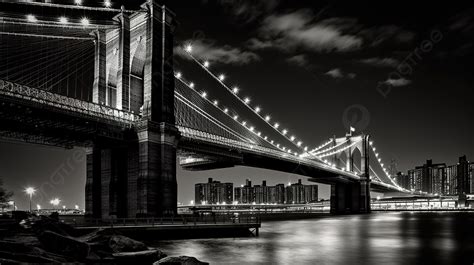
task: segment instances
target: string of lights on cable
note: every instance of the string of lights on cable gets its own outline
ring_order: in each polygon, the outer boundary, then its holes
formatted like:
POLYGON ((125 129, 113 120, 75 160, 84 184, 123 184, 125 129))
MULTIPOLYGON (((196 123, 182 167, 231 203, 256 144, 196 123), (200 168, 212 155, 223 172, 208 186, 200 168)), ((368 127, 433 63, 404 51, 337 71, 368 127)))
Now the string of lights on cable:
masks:
POLYGON ((232 113, 228 108, 223 106, 221 107, 219 103, 219 100, 215 99, 213 100, 209 99, 209 94, 205 91, 198 91, 194 82, 186 82, 181 72, 175 72, 175 78, 177 79, 190 88, 200 94, 201 97, 228 116, 232 118, 235 121, 241 126, 242 126, 250 132, 262 139, 266 142, 278 149, 284 152, 295 155, 295 156, 299 156, 298 152, 293 152, 291 149, 281 145, 273 140, 268 138, 268 137, 263 135, 260 131, 250 124, 245 120, 240 120, 240 116, 236 112, 232 113))
POLYGON ((238 96, 240 89, 237 85, 231 88, 224 83, 226 76, 222 74, 217 75, 209 70, 210 66, 210 62, 208 61, 200 62, 192 53, 193 48, 191 44, 187 44, 183 49, 188 56, 196 63, 200 66, 212 77, 216 80, 228 91, 261 119, 282 136, 288 140, 292 143, 298 148, 299 148, 305 152, 309 151, 307 146, 303 147, 303 141, 297 139, 296 135, 290 135, 288 129, 279 130, 280 126, 279 122, 272 123, 272 116, 268 114, 266 115, 262 115, 262 107, 259 105, 252 107, 250 103, 251 101, 250 97, 247 96, 242 98, 238 96))
POLYGON ((380 154, 376 152, 377 148, 375 146, 373 141, 370 141, 369 144, 371 148, 371 149, 375 155, 376 160, 381 168, 382 168, 382 170, 390 181, 392 182, 394 186, 401 190, 407 191, 407 190, 399 186, 393 178, 389 173, 381 159, 379 155, 380 154))

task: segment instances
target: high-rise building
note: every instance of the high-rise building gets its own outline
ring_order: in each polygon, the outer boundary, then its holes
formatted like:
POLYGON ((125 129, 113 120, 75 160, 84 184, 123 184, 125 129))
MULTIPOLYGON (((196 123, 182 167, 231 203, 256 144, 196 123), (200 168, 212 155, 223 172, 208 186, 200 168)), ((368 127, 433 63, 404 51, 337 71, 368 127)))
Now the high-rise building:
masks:
POLYGON ((421 191, 430 193, 435 194, 442 194, 443 190, 443 185, 446 180, 446 164, 433 164, 432 160, 427 160, 426 164, 419 166, 414 169, 408 171, 409 177, 413 179, 414 189, 416 191, 421 191))
POLYGON ((461 157, 460 156, 457 166, 457 180, 458 194, 467 194, 472 193, 472 184, 471 186, 472 180, 472 173, 470 171, 471 167, 470 164, 465 155, 461 157))
POLYGON ((456 165, 450 165, 452 166, 447 166, 446 171, 446 178, 443 195, 457 195, 458 193, 458 178, 457 170, 458 166, 456 165))
POLYGON ((396 183, 401 187, 409 190, 414 189, 412 186, 412 182, 410 176, 402 173, 403 172, 398 172, 395 177, 396 183))
POLYGON ((304 185, 301 183, 301 179, 299 179, 298 182, 286 187, 286 194, 285 199, 286 203, 293 204, 299 204, 317 201, 318 197, 317 185, 304 185))
POLYGON ((246 183, 246 184, 239 187, 234 188, 234 194, 235 192, 234 200, 240 203, 247 204, 253 203, 255 200, 253 187, 251 185, 251 181, 247 178, 246 183))
MULTIPOLYGON (((421 191, 434 194, 451 195, 469 194, 474 193, 474 163, 469 162, 465 156, 461 156, 457 164, 448 166, 444 163, 437 164, 433 164, 431 160, 427 160, 427 163, 422 166, 419 166, 414 169, 408 171, 408 179, 410 190, 421 191)), ((403 175, 397 175, 397 182, 399 185, 403 185, 405 180, 403 175)), ((406 188, 408 187, 402 186, 402 187, 406 188)))
POLYGON ((255 204, 274 203, 280 204, 287 203, 305 203, 317 201, 318 197, 318 185, 303 185, 300 180, 296 183, 286 187, 282 184, 278 184, 275 186, 267 186, 264 180, 261 185, 257 185, 251 186, 251 182, 247 180, 245 185, 243 185, 234 189, 235 198, 233 199, 239 203, 246 204, 257 203, 255 204))
POLYGON ((222 183, 219 181, 215 181, 211 178, 209 178, 207 183, 199 183, 195 184, 195 203, 199 204, 202 203, 211 204, 224 203, 231 204, 233 200, 233 183, 222 183))
POLYGON ((470 192, 472 195, 474 192, 474 162, 470 162, 472 163, 469 163, 470 181, 471 185, 470 192))

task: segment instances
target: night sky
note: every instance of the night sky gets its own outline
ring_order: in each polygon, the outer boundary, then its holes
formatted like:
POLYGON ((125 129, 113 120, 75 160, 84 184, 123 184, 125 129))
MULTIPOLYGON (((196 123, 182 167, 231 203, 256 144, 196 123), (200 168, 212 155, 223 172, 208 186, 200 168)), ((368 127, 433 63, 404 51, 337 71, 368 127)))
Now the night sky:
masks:
MULTIPOLYGON (((251 0, 247 1, 209 0, 198 1, 172 0, 166 5, 177 14, 179 26, 176 32, 176 45, 193 44, 193 54, 201 60, 210 60, 212 72, 226 74, 226 83, 239 86, 241 91, 301 139, 309 146, 317 146, 334 135, 343 136, 350 124, 362 132, 370 134, 385 161, 395 160, 399 170, 404 172, 428 159, 449 164, 455 164, 459 156, 466 154, 471 161, 474 157, 474 111, 473 66, 474 8, 466 2, 452 4, 429 2, 429 4, 397 1, 383 1, 348 3, 341 1, 303 1, 251 0)), ((0 174, 7 188, 15 192, 15 199, 20 208, 26 207, 27 200, 21 189, 29 185, 41 188, 43 194, 35 199, 44 206, 53 197, 60 197, 67 206, 84 205, 85 163, 81 158, 82 149, 65 150, 56 148, 22 144, 0 143, 0 174), (60 180, 51 177, 66 164, 70 170, 60 180)), ((186 203, 194 197, 194 183, 204 181, 209 177, 239 185, 249 178, 258 184, 265 178, 270 185, 297 181, 298 176, 264 170, 238 167, 230 169, 201 172, 178 171, 179 201, 186 203)), ((176 54, 176 67, 188 80, 199 80, 203 72, 193 71, 186 57, 176 54)), ((321 189, 320 197, 328 197, 328 190, 326 186, 321 189)))

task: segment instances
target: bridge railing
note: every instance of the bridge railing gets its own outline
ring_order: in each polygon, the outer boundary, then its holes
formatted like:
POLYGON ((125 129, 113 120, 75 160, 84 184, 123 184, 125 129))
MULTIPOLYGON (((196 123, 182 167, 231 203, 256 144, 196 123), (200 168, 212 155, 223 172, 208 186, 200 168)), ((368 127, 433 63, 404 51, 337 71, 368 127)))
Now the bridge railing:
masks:
POLYGON ((26 86, 3 80, 0 79, 0 94, 21 99, 27 100, 73 112, 89 115, 125 123, 131 123, 139 119, 139 116, 135 114, 121 110, 116 109, 106 106, 80 100, 57 94, 47 91, 26 86))
POLYGON ((176 225, 183 226, 213 225, 234 224, 245 224, 249 225, 251 224, 260 225, 261 223, 259 216, 245 216, 223 215, 216 214, 214 215, 204 215, 200 216, 190 215, 180 215, 169 217, 139 218, 113 218, 107 219, 89 218, 85 218, 81 220, 68 220, 63 222, 76 227, 102 227, 106 228, 121 227, 130 227, 143 226, 147 227, 176 225))
POLYGON ((359 178, 358 175, 351 172, 345 171, 339 169, 333 168, 321 162, 316 161, 306 158, 298 156, 282 151, 280 151, 260 146, 255 144, 243 142, 231 139, 205 132, 181 126, 178 127, 182 135, 191 139, 199 140, 214 143, 220 145, 224 145, 234 149, 245 150, 248 152, 251 152, 259 154, 263 154, 277 158, 282 160, 286 160, 294 163, 303 164, 319 168, 324 168, 329 171, 333 171, 343 175, 346 175, 355 178, 359 178))

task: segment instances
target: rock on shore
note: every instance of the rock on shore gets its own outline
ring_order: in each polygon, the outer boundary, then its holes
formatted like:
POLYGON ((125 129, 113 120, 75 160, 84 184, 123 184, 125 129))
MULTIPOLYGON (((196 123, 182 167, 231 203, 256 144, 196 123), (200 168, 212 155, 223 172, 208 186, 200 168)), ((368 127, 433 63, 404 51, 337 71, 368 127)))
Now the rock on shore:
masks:
POLYGON ((181 264, 185 265, 208 264, 200 261, 195 258, 186 256, 174 257, 169 257, 159 249, 149 248, 143 243, 124 236, 112 229, 99 229, 89 234, 77 237, 74 228, 70 226, 60 222, 55 218, 40 216, 23 220, 17 228, 10 231, 7 235, 0 239, 0 264, 37 263, 71 263, 75 262, 88 263, 140 264, 181 264))
POLYGON ((206 262, 202 262, 197 259, 193 257, 185 256, 178 256, 174 257, 167 257, 162 259, 152 264, 155 265, 207 265, 210 264, 206 262))

